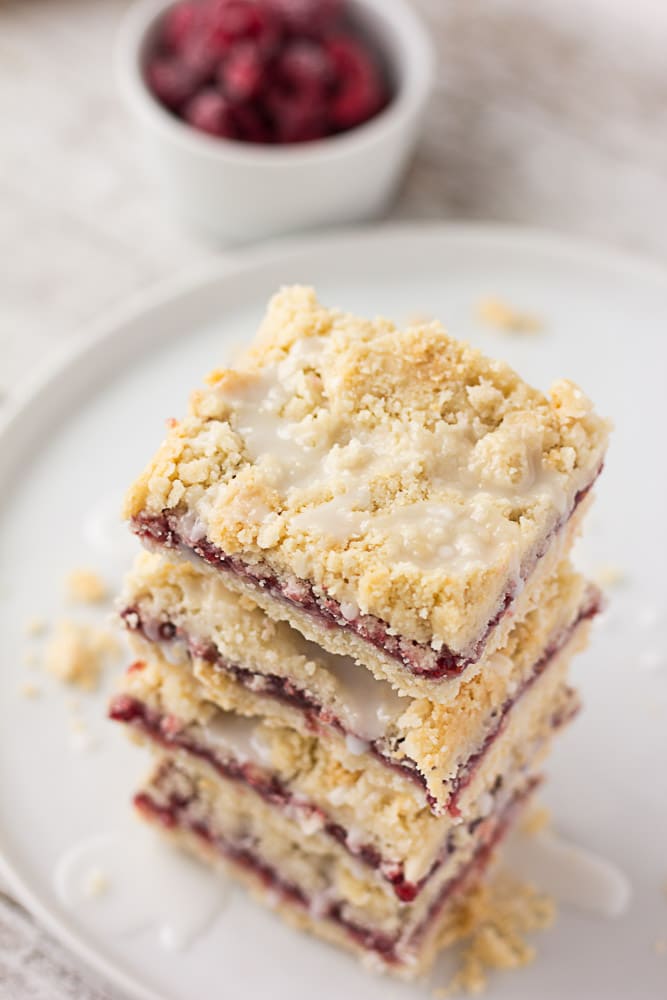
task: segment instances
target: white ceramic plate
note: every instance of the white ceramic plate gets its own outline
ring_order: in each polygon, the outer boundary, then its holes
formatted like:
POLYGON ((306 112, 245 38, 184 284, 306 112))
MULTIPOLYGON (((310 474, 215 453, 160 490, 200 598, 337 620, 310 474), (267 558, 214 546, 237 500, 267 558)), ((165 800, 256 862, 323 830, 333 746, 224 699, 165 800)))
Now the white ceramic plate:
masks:
POLYGON ((63 906, 53 886, 57 859, 78 841, 116 828, 144 760, 103 717, 103 696, 84 701, 82 711, 98 746, 80 755, 69 746, 67 694, 39 678, 47 696, 30 701, 18 694, 26 672, 24 621, 34 613, 50 619, 62 615, 61 581, 68 568, 93 564, 116 579, 128 555, 113 528, 114 504, 160 440, 164 418, 183 411, 188 392, 210 368, 251 336, 269 294, 284 282, 314 283, 324 301, 367 314, 383 313, 400 321, 417 312, 441 317, 451 330, 510 362, 542 388, 561 374, 576 379, 617 425, 583 555, 590 567, 612 564, 623 572, 608 614, 575 670, 587 709, 558 745, 545 798, 563 832, 618 864, 632 880, 633 899, 621 919, 608 921, 563 908, 556 929, 540 937, 538 961, 527 971, 493 978, 493 996, 520 998, 658 998, 667 991, 667 956, 656 954, 656 941, 667 936, 667 653, 664 580, 666 475, 662 444, 667 353, 667 275, 656 266, 552 236, 496 228, 456 227, 432 229, 384 229, 292 244, 276 253, 247 256, 233 270, 217 268, 161 295, 149 297, 99 329, 27 393, 0 433, 0 618, 4 660, 0 678, 0 835, 6 875, 30 908, 88 964, 132 997, 166 1000, 232 1000, 235 996, 333 1000, 343 995, 368 1000, 419 995, 419 990, 368 976, 343 955, 283 927, 279 921, 234 891, 217 919, 184 952, 164 951, 152 926, 113 929, 96 919, 93 902, 79 910, 63 906), (530 336, 484 330, 474 316, 477 301, 492 294, 543 317, 546 330, 530 336))

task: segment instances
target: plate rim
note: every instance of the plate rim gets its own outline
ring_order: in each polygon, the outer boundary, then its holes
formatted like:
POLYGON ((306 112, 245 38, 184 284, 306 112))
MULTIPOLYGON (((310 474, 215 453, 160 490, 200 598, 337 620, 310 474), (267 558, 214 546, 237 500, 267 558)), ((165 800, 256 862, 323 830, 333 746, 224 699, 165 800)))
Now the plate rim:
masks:
MULTIPOLYGON (((30 374, 19 381, 0 412, 0 454, 15 435, 20 435, 32 404, 42 395, 53 391, 76 363, 85 363, 130 324, 176 300, 195 294, 218 282, 233 281, 240 276, 301 255, 315 255, 347 246, 352 241, 369 243, 416 240, 482 242, 533 248, 565 258, 577 258, 655 282, 667 288, 667 265, 658 258, 593 239, 583 238, 557 230, 496 222, 453 221, 434 223, 413 222, 342 228, 327 232, 297 236, 235 251, 233 257, 218 257, 161 279, 136 293, 99 319, 82 327, 64 344, 49 352, 30 374)), ((93 979, 103 979, 105 988, 120 989, 132 1000, 164 1000, 159 995, 116 964, 75 930, 43 900, 39 889, 32 886, 27 875, 12 863, 0 829, 0 876, 14 896, 35 920, 55 938, 93 979)), ((37 419, 41 426, 45 424, 43 412, 37 419)))
POLYGON ((125 326, 145 313, 158 309, 172 300, 187 296, 219 280, 225 280, 303 253, 313 254, 354 241, 429 239, 492 241, 517 243, 566 256, 593 259, 600 265, 656 281, 667 286, 667 264, 659 257, 617 246, 607 241, 580 237, 555 229, 492 221, 488 222, 449 221, 445 222, 392 222, 291 236, 259 245, 234 249, 231 257, 217 257, 159 279, 131 295, 120 304, 108 310, 103 318, 79 326, 67 342, 52 349, 33 371, 19 380, 0 410, 0 445, 36 397, 55 383, 74 362, 85 359, 125 326))

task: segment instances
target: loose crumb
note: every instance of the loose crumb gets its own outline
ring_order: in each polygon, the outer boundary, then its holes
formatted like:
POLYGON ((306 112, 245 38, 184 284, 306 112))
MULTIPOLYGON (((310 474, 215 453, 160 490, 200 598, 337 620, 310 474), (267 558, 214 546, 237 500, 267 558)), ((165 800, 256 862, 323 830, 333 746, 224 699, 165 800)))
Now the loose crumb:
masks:
POLYGON ((41 695, 41 689, 35 684, 31 682, 25 682, 20 687, 20 692, 22 696, 28 699, 35 699, 41 695))
POLYGON ((665 938, 661 938, 656 941, 654 946, 656 954, 660 955, 667 954, 667 937, 665 938))
POLYGON ((37 655, 34 651, 29 650, 23 653, 22 658, 23 665, 28 668, 34 668, 39 664, 39 659, 37 655))
POLYGON ((43 635, 47 630, 48 626, 46 621, 42 618, 35 616, 27 620, 25 624, 25 630, 26 634, 36 637, 43 635))
POLYGON ((553 923, 556 911, 554 901, 527 883, 523 883, 506 873, 501 873, 491 882, 483 883, 471 891, 457 913, 454 925, 448 928, 442 942, 443 947, 461 939, 466 942, 458 971, 447 985, 435 994, 440 997, 449 997, 461 992, 477 996, 486 989, 489 971, 521 968, 532 962, 535 956, 535 948, 525 940, 525 935, 533 931, 545 929, 553 923))
POLYGON ((101 674, 108 661, 119 654, 120 648, 118 641, 110 631, 92 625, 78 623, 65 619, 56 624, 54 633, 47 646, 45 653, 45 664, 46 670, 65 683, 76 685, 85 690, 91 691, 97 688, 101 674))
POLYGON ((612 564, 603 564, 596 569, 593 574, 593 578, 600 586, 605 587, 614 586, 623 582, 626 576, 624 572, 619 566, 612 564))
POLYGON ((70 749, 77 753, 84 754, 96 749, 99 744, 98 739, 85 729, 84 731, 71 733, 69 741, 70 749))
POLYGON ((96 867, 89 870, 86 874, 83 885, 83 889, 84 895, 88 898, 95 898, 100 896, 107 892, 109 888, 109 880, 106 874, 100 868, 96 867))
POLYGON ((543 321, 535 315, 517 309, 501 299, 494 297, 485 297, 478 302, 476 309, 477 316, 480 321, 499 330, 514 333, 534 333, 543 329, 544 325, 543 321))
POLYGON ((69 720, 69 728, 71 733, 78 734, 86 732, 87 730, 86 724, 83 718, 79 715, 72 715, 69 720))
POLYGON ((533 809, 524 815, 519 824, 519 829, 524 833, 530 836, 534 836, 551 826, 552 816, 551 811, 547 808, 543 806, 537 806, 533 809))
POLYGON ((66 578, 65 585, 67 596, 70 602, 90 604, 100 603, 108 598, 108 588, 104 580, 94 571, 80 567, 70 572, 66 578))
POLYGON ((415 326, 424 326, 432 323, 437 319, 431 314, 429 314, 422 311, 414 311, 407 314, 405 318, 405 325, 410 327, 415 326))
POLYGON ((69 721, 69 731, 70 729, 69 742, 70 748, 77 753, 86 753, 96 748, 99 742, 95 735, 91 733, 84 719, 79 715, 71 715, 69 721))

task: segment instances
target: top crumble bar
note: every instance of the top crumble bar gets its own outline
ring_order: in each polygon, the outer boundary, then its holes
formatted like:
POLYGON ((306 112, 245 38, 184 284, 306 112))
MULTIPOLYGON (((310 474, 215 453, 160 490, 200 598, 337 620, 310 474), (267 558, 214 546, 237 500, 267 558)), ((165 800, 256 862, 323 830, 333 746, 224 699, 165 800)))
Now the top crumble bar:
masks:
POLYGON ((297 286, 284 289, 273 298, 255 341, 234 368, 214 370, 191 399, 189 416, 173 425, 158 452, 126 497, 125 514, 148 544, 190 551, 235 579, 319 619, 327 630, 347 629, 418 674, 439 678, 481 658, 487 639, 600 471, 609 429, 582 392, 568 380, 555 382, 548 397, 523 382, 510 367, 452 338, 436 322, 400 329, 386 319, 364 320, 320 305, 312 289, 297 286))

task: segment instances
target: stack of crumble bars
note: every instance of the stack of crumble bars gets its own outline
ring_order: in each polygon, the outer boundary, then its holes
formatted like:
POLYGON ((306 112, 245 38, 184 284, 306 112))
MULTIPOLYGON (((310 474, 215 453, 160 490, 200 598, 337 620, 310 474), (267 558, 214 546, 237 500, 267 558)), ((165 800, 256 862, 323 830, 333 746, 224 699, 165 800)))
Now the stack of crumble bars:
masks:
POLYGON ((579 389, 564 380, 553 385, 549 398, 524 383, 508 366, 450 338, 436 322, 400 330, 384 319, 371 322, 322 307, 311 290, 295 286, 275 296, 255 342, 235 368, 214 371, 192 399, 188 417, 176 424, 127 498, 127 516, 146 547, 126 583, 121 612, 137 655, 111 705, 111 714, 155 750, 155 768, 134 801, 141 815, 211 865, 231 872, 292 922, 401 975, 416 976, 428 968, 468 889, 480 879, 490 856, 535 786, 552 738, 576 713, 579 700, 567 681, 570 660, 584 646, 600 597, 567 560, 603 461, 608 429, 579 389))

